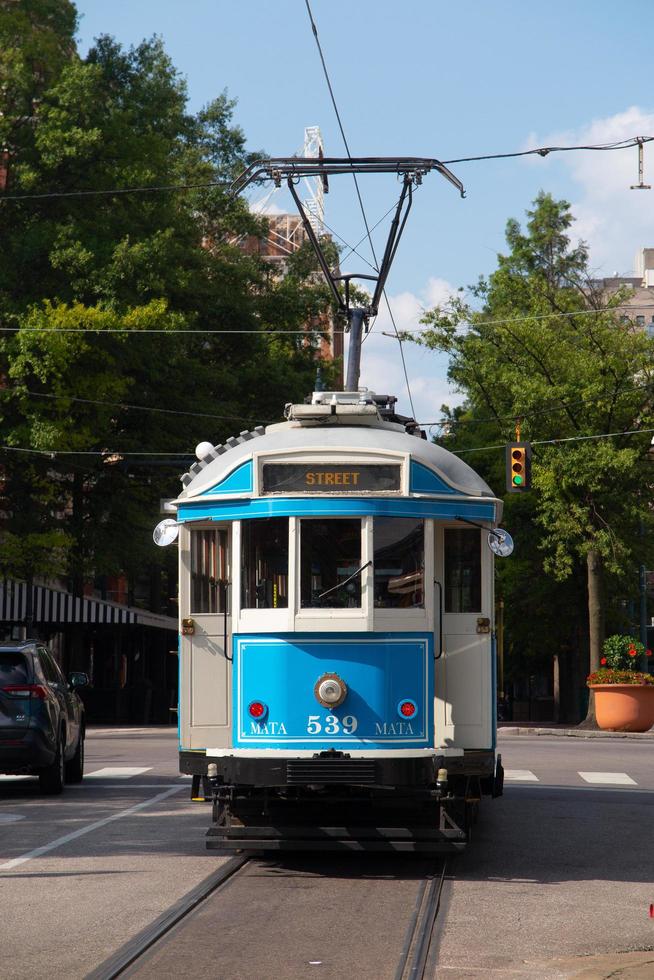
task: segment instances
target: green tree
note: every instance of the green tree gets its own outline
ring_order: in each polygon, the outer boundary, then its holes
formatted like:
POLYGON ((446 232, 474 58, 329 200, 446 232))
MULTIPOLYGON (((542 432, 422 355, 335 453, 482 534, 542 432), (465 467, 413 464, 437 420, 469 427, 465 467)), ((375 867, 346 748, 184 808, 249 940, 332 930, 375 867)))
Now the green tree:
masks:
POLYGON ((146 565, 163 560, 149 539, 160 497, 174 496, 195 444, 208 438, 217 442, 258 422, 279 418, 285 400, 301 398, 312 386, 316 353, 307 340, 275 331, 299 329, 317 311, 323 296, 306 273, 276 279, 262 260, 245 254, 237 245, 242 235, 262 233, 265 225, 228 193, 228 181, 250 161, 243 132, 233 121, 234 103, 224 92, 196 115, 188 114, 186 88, 157 37, 127 51, 110 38, 100 37, 84 60, 74 48, 75 11, 71 3, 24 0, 0 9, 0 71, 8 78, 14 65, 26 66, 2 104, 3 120, 36 105, 28 126, 20 125, 11 148, 0 218, 4 260, 0 268, 0 319, 18 330, 0 340, 0 413, 3 425, 3 465, 10 513, 0 556, 5 571, 22 574, 11 534, 40 533, 44 546, 30 548, 32 574, 51 569, 53 555, 78 585, 91 575, 127 570, 133 578, 146 565), (146 454, 176 454, 165 466, 146 454), (48 454, 39 459, 16 451, 21 448, 48 454), (54 550, 49 534, 66 531, 54 550), (160 189, 185 184, 183 192, 160 189), (128 193, 135 186, 152 192, 128 193))
MULTIPOLYGON (((570 244, 572 217, 568 204, 541 192, 530 211, 525 232, 514 219, 506 224, 507 254, 498 256, 498 270, 471 290, 482 310, 475 310, 459 297, 446 309, 436 308, 423 319, 429 327, 421 342, 450 354, 449 378, 467 395, 466 410, 474 417, 486 416, 485 438, 513 440, 515 423, 521 421, 523 437, 534 442, 533 499, 524 505, 541 529, 537 545, 544 550, 544 571, 558 581, 568 580, 585 563, 589 653, 583 668, 598 668, 604 631, 606 574, 614 581, 627 577, 637 563, 639 523, 651 523, 648 455, 651 436, 644 432, 654 421, 652 377, 654 342, 629 320, 617 315, 622 295, 606 296, 589 275, 587 246, 570 244)), ((510 514, 518 504, 509 499, 510 514)))

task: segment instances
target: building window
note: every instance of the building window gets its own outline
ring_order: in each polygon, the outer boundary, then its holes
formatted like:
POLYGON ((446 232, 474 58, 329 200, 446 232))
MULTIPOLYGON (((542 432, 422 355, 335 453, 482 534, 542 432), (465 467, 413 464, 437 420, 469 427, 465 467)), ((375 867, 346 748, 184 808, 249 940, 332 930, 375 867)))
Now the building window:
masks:
POLYGON ((636 318, 636 325, 642 328, 645 324, 645 319, 644 315, 637 315, 636 318))
POLYGON ((376 608, 407 608, 424 607, 424 521, 420 519, 385 517, 375 517, 374 522, 374 603, 376 608))
POLYGON ((357 519, 308 519, 301 521, 300 560, 301 604, 302 608, 361 608, 361 574, 355 575, 361 564, 361 521, 357 519), (351 581, 345 582, 350 576, 354 576, 351 581))
POLYGON ((481 538, 479 530, 472 528, 444 530, 445 603, 445 613, 473 613, 481 611, 481 538))
POLYGON ((271 609, 288 607, 288 518, 267 518, 246 521, 242 522, 242 547, 241 551, 242 569, 242 609, 271 609))
POLYGON ((191 530, 191 613, 202 614, 214 614, 224 612, 229 565, 227 545, 228 535, 226 529, 209 529, 205 530, 191 530))

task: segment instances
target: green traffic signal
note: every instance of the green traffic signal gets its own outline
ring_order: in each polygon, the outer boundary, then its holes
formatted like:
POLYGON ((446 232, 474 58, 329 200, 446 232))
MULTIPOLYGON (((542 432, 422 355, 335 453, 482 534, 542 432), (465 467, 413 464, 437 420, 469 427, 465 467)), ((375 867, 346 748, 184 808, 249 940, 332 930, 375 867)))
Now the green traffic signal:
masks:
POLYGON ((524 442, 510 443, 506 446, 506 484, 508 492, 524 492, 530 488, 530 474, 531 444, 524 442))

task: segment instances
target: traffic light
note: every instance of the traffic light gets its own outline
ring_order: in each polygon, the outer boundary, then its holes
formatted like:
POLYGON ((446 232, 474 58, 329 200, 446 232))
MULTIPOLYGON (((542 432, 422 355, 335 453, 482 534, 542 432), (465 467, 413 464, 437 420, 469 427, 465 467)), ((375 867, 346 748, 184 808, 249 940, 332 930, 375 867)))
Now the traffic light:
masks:
POLYGON ((515 442, 507 444, 506 449, 506 488, 508 492, 523 492, 530 489, 531 483, 531 444, 527 442, 515 442))

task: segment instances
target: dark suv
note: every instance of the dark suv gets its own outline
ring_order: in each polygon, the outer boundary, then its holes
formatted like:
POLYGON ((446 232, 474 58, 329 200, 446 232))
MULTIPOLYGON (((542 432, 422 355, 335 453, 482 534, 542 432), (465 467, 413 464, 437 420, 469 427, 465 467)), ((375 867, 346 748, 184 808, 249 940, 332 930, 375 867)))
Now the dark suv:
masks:
POLYGON ((83 704, 75 689, 88 683, 87 675, 80 672, 72 673, 67 681, 55 660, 44 645, 34 640, 0 644, 0 773, 10 774, 29 773, 38 775, 42 792, 53 794, 60 793, 65 782, 79 782, 83 779, 85 723, 83 704))

